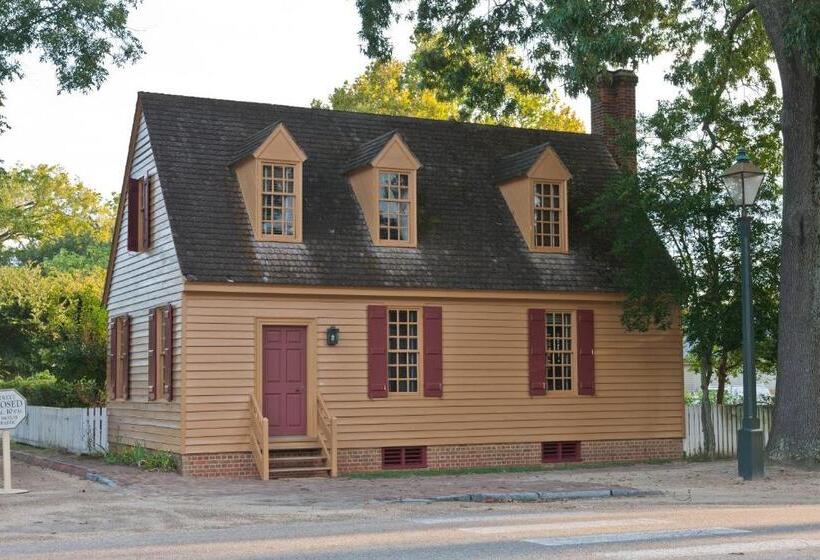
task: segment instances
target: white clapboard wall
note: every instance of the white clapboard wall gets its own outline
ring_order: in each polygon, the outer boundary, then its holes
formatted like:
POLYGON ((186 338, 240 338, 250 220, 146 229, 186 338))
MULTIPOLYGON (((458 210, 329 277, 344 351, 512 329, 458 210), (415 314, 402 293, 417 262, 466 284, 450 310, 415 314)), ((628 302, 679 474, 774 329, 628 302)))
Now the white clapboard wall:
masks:
MULTIPOLYGON (((716 456, 731 457, 736 456, 737 448, 737 431, 741 427, 743 415, 743 409, 742 405, 712 405, 712 414, 716 444, 716 456)), ((703 453, 704 441, 702 428, 701 405, 687 405, 685 415, 685 424, 686 434, 683 446, 686 456, 697 456, 703 453)), ((764 445, 768 442, 773 410, 773 406, 758 406, 758 415, 764 436, 764 445)))
POLYGON ((27 416, 12 433, 12 439, 17 442, 39 447, 54 448, 80 454, 98 453, 108 451, 108 429, 107 410, 103 408, 61 408, 37 406, 27 406, 27 416))

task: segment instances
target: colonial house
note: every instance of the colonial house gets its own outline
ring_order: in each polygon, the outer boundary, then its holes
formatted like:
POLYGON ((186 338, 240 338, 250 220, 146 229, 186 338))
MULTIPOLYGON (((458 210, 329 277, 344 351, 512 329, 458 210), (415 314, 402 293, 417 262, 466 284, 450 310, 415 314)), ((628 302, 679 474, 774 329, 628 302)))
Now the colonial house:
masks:
MULTIPOLYGON (((177 455, 182 473, 191 475, 272 477, 385 469, 537 464, 543 462, 633 460, 680 457, 682 432, 682 342, 679 328, 630 333, 620 323, 622 295, 606 245, 591 239, 581 208, 598 194, 617 171, 613 122, 634 122, 636 77, 629 71, 605 74, 593 103, 593 134, 566 133, 146 93, 138 96, 104 297, 111 318, 108 381, 111 443, 166 450, 177 455)), ((620 164, 634 166, 634 156, 626 155, 620 164)))

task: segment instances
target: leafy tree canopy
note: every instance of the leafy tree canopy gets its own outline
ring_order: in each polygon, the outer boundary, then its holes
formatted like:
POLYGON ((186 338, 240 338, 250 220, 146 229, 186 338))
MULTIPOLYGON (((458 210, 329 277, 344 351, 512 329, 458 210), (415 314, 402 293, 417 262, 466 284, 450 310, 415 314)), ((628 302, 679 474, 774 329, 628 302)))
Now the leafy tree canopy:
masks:
MULTIPOLYGON (((30 52, 38 52, 41 61, 55 66, 60 91, 86 91, 100 87, 107 77, 109 65, 121 66, 138 60, 144 53, 140 42, 127 27, 128 13, 139 5, 140 0, 8 0, 0 3, 0 86, 23 77, 22 56, 30 52)), ((7 125, 0 115, 0 132, 7 125)), ((0 107, 4 96, 0 88, 0 107)))
MULTIPOLYGON (((39 165, 32 167, 16 167, 6 171, 0 171, 0 263, 32 263, 45 264, 53 260, 50 266, 66 269, 70 253, 81 259, 91 259, 83 266, 104 265, 108 252, 115 210, 112 202, 104 203, 99 193, 71 179, 66 172, 55 166, 39 165)), ((75 264, 82 264, 75 259, 75 264)))
POLYGON ((0 341, 0 377, 27 376, 46 371, 66 380, 86 378, 100 382, 104 373, 107 317, 101 297, 114 219, 114 203, 104 203, 98 193, 73 180, 58 167, 41 165, 32 167, 17 167, 0 173, 0 341))
POLYGON ((371 63, 363 74, 352 83, 346 82, 331 94, 326 104, 314 99, 312 106, 344 110, 440 119, 453 119, 489 124, 583 132, 583 124, 570 108, 561 102, 557 94, 539 92, 532 87, 535 78, 524 66, 522 61, 508 50, 491 56, 482 55, 473 49, 460 50, 444 43, 441 35, 428 38, 419 38, 410 60, 406 63, 391 59, 371 63), (478 92, 454 89, 451 84, 438 73, 438 67, 456 60, 478 73, 482 91, 478 92), (494 99, 492 106, 481 101, 485 95, 494 99))
POLYGON ((92 271, 76 272, 53 271, 47 275, 39 267, 20 267, 0 266, 0 341, 0 377, 28 376, 46 370, 64 379, 86 378, 101 381, 104 377, 107 314, 101 302, 101 295, 105 269, 98 267, 92 271))

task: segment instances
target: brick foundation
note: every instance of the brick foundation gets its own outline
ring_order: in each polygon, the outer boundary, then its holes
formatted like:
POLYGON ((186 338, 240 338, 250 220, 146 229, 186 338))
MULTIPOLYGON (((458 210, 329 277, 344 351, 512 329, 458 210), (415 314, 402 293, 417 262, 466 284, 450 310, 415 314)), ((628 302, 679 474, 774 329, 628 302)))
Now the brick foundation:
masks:
MULTIPOLYGON (((541 442, 529 443, 428 446, 427 451, 428 468, 463 468, 493 466, 519 466, 541 464, 541 442)), ((649 440, 625 440, 585 441, 581 443, 581 457, 583 462, 639 461, 654 460, 673 460, 682 458, 682 439, 651 439, 649 440)), ((372 471, 381 470, 381 448, 363 448, 361 449, 339 449, 338 465, 340 473, 372 471)))
POLYGON ((382 460, 382 453, 381 448, 344 448, 338 450, 337 463, 339 472, 364 472, 368 471, 381 470, 382 460))
MULTIPOLYGON (((427 468, 439 469, 496 466, 519 466, 541 464, 541 442, 529 443, 445 445, 441 446, 427 446, 427 468)), ((581 441, 581 457, 583 462, 635 462, 651 460, 673 460, 682 458, 682 439, 650 439, 644 440, 581 441)), ((184 476, 247 478, 259 478, 251 453, 206 454, 183 455, 178 458, 181 472, 184 476)), ((339 449, 338 456, 338 468, 341 473, 361 472, 381 470, 382 460, 381 448, 339 449)))
POLYGON ((180 455, 179 461, 181 475, 214 478, 219 477, 242 478, 260 478, 251 452, 244 453, 238 452, 236 453, 215 453, 180 455))
POLYGON ((581 449, 581 454, 583 462, 634 461, 659 460, 670 460, 681 459, 683 452, 682 439, 651 439, 649 440, 622 440, 590 441, 582 442, 581 449))
POLYGON ((515 443, 511 444, 487 444, 434 446, 428 448, 428 468, 461 468, 495 466, 515 466, 530 465, 540 463, 541 451, 541 443, 515 443))

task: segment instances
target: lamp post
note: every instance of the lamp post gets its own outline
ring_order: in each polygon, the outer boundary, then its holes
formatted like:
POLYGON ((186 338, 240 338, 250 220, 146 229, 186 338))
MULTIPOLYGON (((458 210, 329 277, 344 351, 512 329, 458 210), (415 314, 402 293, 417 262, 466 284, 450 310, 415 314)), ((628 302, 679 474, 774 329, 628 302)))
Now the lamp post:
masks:
POLYGON ((751 220, 747 210, 754 202, 765 175, 761 169, 751 162, 745 150, 740 149, 736 161, 722 176, 726 189, 735 203, 742 210, 739 222, 742 275, 742 346, 743 368, 743 409, 744 415, 741 427, 738 431, 738 474, 746 480, 762 478, 764 474, 763 449, 763 435, 757 414, 756 380, 754 358, 754 332, 752 306, 750 245, 751 227, 751 220))

